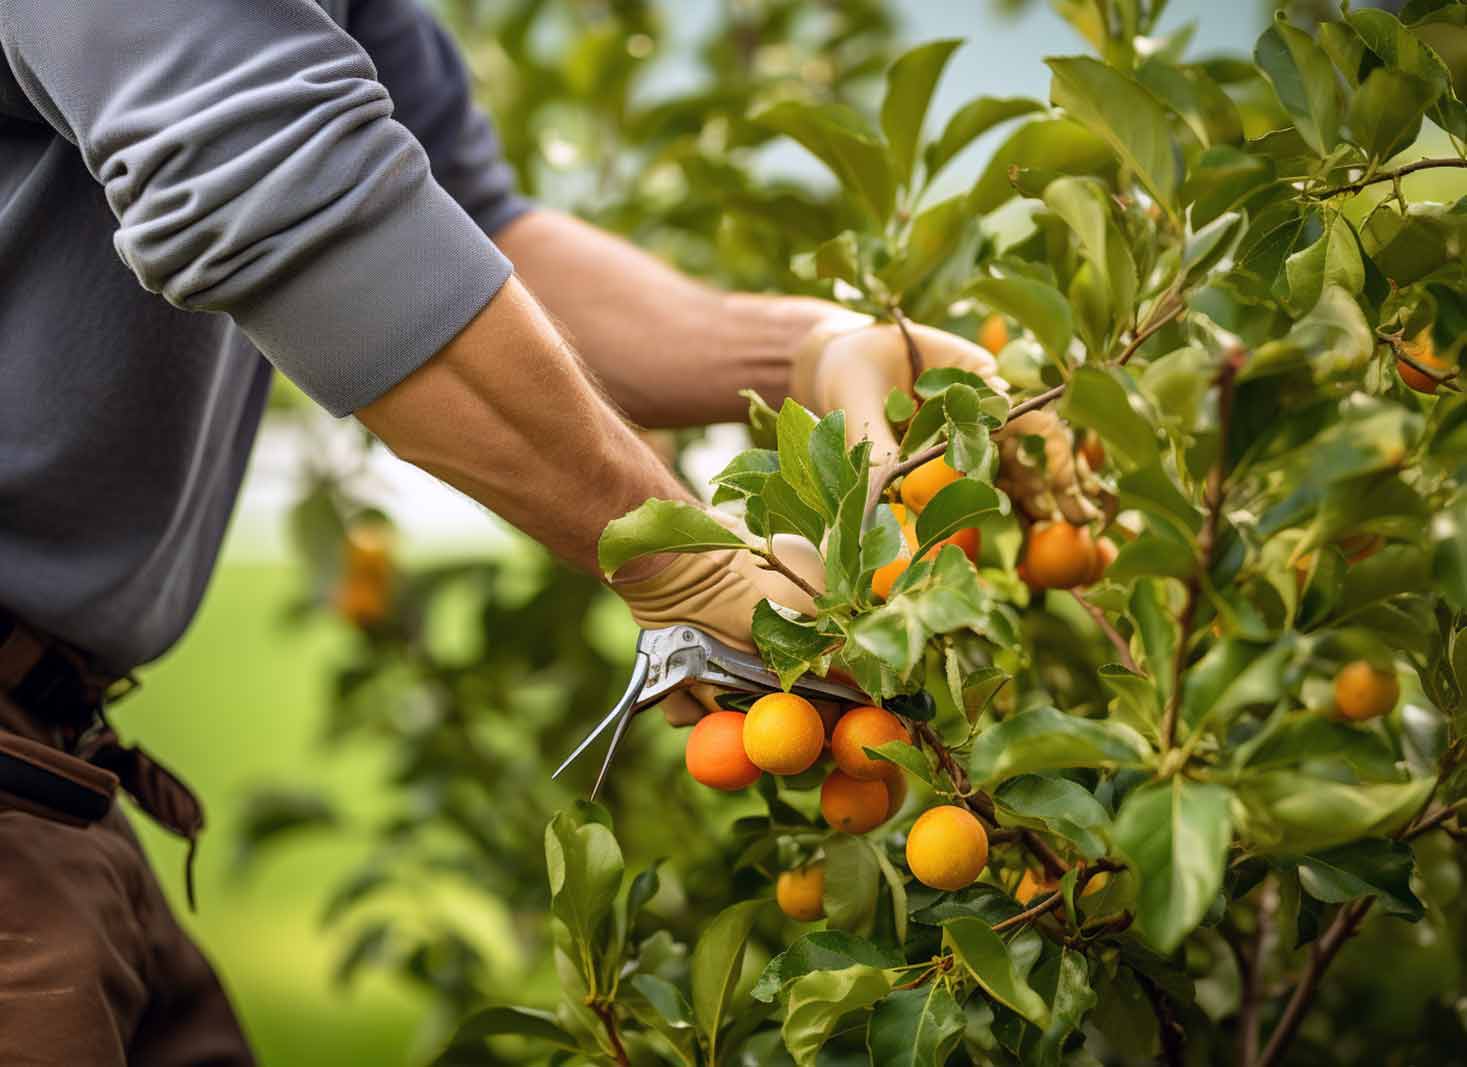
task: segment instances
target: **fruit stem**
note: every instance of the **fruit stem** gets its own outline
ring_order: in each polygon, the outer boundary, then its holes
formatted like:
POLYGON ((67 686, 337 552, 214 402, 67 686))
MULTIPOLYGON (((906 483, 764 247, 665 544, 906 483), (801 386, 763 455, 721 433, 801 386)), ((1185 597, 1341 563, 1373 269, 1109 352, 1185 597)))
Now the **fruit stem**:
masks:
POLYGON ((1129 644, 1120 634, 1101 609, 1090 602, 1076 589, 1070 589, 1070 594, 1092 619, 1115 648, 1122 664, 1131 674, 1144 675, 1130 652, 1129 644))
POLYGON ((625 1048, 622 1042, 616 1022, 614 1011, 610 1005, 601 1002, 592 1003, 592 1011, 601 1019, 611 1045, 615 1061, 620 1067, 630 1067, 630 1062, 625 1048))
POLYGON ((916 382, 925 368, 923 358, 917 345, 909 330, 906 317, 898 304, 892 303, 887 309, 889 315, 901 333, 907 352, 914 393, 916 382))

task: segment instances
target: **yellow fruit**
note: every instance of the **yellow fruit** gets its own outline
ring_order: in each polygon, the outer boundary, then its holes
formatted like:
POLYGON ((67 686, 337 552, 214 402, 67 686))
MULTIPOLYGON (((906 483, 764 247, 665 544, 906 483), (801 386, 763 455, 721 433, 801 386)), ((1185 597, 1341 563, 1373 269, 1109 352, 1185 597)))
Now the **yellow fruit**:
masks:
POLYGON ((382 521, 356 523, 347 530, 343 544, 342 573, 332 596, 333 606, 340 617, 361 628, 370 628, 383 622, 389 614, 392 596, 393 564, 391 554, 393 529, 382 521))
POLYGON ((1343 717, 1355 721, 1364 721, 1386 714, 1394 707, 1400 696, 1399 681, 1394 673, 1381 671, 1365 660, 1356 660, 1340 669, 1334 681, 1334 695, 1336 708, 1343 717))
POLYGON ((909 869, 920 882, 932 888, 950 892, 962 889, 976 881, 986 865, 988 853, 987 834, 975 816, 965 809, 950 805, 943 805, 928 810, 919 817, 908 835, 906 857, 909 869))
POLYGON ((1087 527, 1075 526, 1063 521, 1034 524, 1029 532, 1022 565, 1028 582, 1032 587, 1067 589, 1089 583, 1096 566, 1096 547, 1087 527))
POLYGON ((880 779, 864 780, 853 778, 838 769, 831 772, 822 785, 820 796, 821 814, 831 827, 852 834, 862 834, 875 828, 888 819, 891 809, 891 798, 886 782, 880 779))
POLYGON ((890 563, 877 569, 872 576, 872 593, 875 600, 884 601, 889 597, 896 582, 908 568, 910 564, 910 557, 900 556, 890 563))
MULTIPOLYGON (((1405 354, 1418 363, 1433 370, 1448 371, 1451 365, 1436 353, 1430 326, 1419 333, 1412 339, 1402 343, 1401 347, 1405 354)), ((1397 370, 1404 383, 1417 392, 1434 395, 1440 383, 1437 379, 1424 373, 1405 361, 1397 359, 1397 370)))
POLYGON ((749 759, 761 769, 780 775, 801 774, 819 759, 825 745, 825 731, 820 715, 810 702, 799 696, 787 693, 772 693, 758 699, 748 712, 743 725, 743 747, 749 759))
POLYGON ((908 732, 897 717, 879 707, 866 706, 852 709, 839 720, 833 733, 831 744, 832 753, 839 768, 851 777, 860 780, 882 779, 899 772, 895 766, 885 761, 874 759, 866 755, 864 748, 876 748, 891 741, 911 741, 908 732))
POLYGON ((760 777, 761 771, 746 755, 743 744, 744 714, 734 711, 719 711, 704 716, 689 733, 685 751, 685 764, 692 777, 702 784, 720 790, 733 791, 745 788, 760 777))
POLYGON ((990 314, 983 322, 979 330, 978 337, 979 344, 993 354, 998 354, 1008 343, 1009 335, 1006 323, 1002 316, 998 314, 990 314))
POLYGON ((920 512, 940 490, 960 479, 962 475, 947 464, 944 458, 940 456, 918 467, 903 477, 900 492, 903 503, 914 513, 920 512))
MULTIPOLYGON (((1060 889, 1060 880, 1046 878, 1043 871, 1027 868, 1014 892, 1015 899, 1021 904, 1026 905, 1060 889)), ((1100 872, 1088 880, 1081 896, 1089 896, 1103 889, 1109 880, 1109 873, 1100 872)))
POLYGON ((801 922, 813 922, 823 917, 824 867, 822 863, 814 863, 800 869, 785 871, 779 875, 776 885, 776 899, 779 907, 788 918, 801 922))

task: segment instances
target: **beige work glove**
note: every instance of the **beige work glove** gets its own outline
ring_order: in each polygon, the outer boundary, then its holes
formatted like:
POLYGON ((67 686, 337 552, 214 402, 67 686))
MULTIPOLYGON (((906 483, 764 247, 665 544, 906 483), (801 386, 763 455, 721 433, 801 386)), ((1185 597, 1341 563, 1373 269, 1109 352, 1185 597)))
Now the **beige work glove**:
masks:
MULTIPOLYGON (((761 598, 807 615, 815 614, 815 604, 803 590, 778 573, 765 569, 753 552, 730 550, 676 556, 655 575, 633 581, 612 581, 611 588, 625 601, 638 624, 645 628, 658 628, 689 622, 720 641, 746 651, 755 651, 750 632, 753 613, 761 598)), ((815 548, 799 536, 784 534, 774 536, 772 547, 778 558, 818 590, 824 587, 824 564, 815 548)), ((714 688, 703 686, 672 695, 661 706, 669 723, 688 726, 708 711, 717 710, 714 688)), ((727 516, 712 512, 719 520, 749 539, 727 516)))
MULTIPOLYGON (((885 399, 894 387, 910 391, 913 383, 910 357, 900 329, 894 325, 877 325, 869 317, 835 312, 807 336, 796 355, 791 382, 791 396, 820 415, 839 408, 846 412, 846 432, 849 445, 867 437, 873 442, 872 463, 877 470, 896 461, 899 444, 885 418, 885 399)), ((1102 514, 1090 496, 1101 497, 1100 489, 1083 458, 1076 455, 1072 431, 1052 410, 1043 409, 1020 416, 993 436, 1001 449, 998 484, 1031 519, 1049 519, 1061 516, 1078 525, 1102 514), (1044 438, 1044 466, 1025 456, 1024 437, 1044 438)), ((922 369, 957 367, 978 375, 995 391, 1007 395, 1009 385, 999 376, 995 360, 988 351, 949 332, 911 323, 907 326, 920 355, 922 369)))

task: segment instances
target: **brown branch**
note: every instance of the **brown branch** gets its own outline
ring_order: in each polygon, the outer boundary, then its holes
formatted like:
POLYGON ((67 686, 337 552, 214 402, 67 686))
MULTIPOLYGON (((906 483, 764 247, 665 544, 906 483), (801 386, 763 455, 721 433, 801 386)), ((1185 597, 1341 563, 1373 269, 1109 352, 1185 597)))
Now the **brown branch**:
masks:
POLYGON ((1400 836, 1402 840, 1411 840, 1439 826, 1458 813, 1459 808, 1455 805, 1446 805, 1420 817, 1412 822, 1400 836))
POLYGON ((593 1012, 601 1019, 611 1045, 615 1061, 620 1067, 630 1067, 630 1061, 620 1036, 612 1007, 608 1004, 597 1002, 591 1005, 593 1012))
POLYGON ((1310 959, 1281 1017, 1260 1057, 1254 1062, 1253 1067, 1273 1067, 1280 1059, 1306 1015, 1320 977, 1343 945, 1356 930, 1374 901, 1374 897, 1365 897, 1341 906, 1330 926, 1311 949, 1310 959))
POLYGON ((1133 968, 1132 972, 1148 998, 1158 1023, 1158 1028, 1162 1049, 1161 1061, 1169 1067, 1184 1067, 1185 1031, 1175 1014, 1172 1004, 1163 991, 1145 974, 1133 968))
POLYGON ((774 571, 782 575, 803 591, 813 600, 819 597, 822 592, 798 574, 771 551, 757 549, 752 549, 762 560, 761 566, 765 569, 774 571))
POLYGON ((925 368, 923 359, 916 343, 909 330, 905 316, 900 307, 893 305, 887 309, 892 319, 902 336, 906 349, 914 391, 916 382, 925 368))
POLYGON ((1266 880, 1260 890, 1255 916, 1255 928, 1251 935, 1240 944, 1230 937, 1228 941, 1236 956, 1242 984, 1240 1002, 1236 1065, 1240 1067, 1252 1067, 1259 1056, 1260 1040, 1261 1010, 1264 1002, 1264 992, 1261 985, 1262 973, 1261 963, 1270 931, 1277 897, 1270 882, 1266 880))
MULTIPOLYGON (((1056 890, 1035 905, 992 926, 994 933, 1000 933, 1015 927, 1025 925, 1060 907, 1063 903, 1063 892, 1056 890)), ((1075 892, 1077 896, 1082 894, 1090 879, 1102 873, 1123 870, 1125 865, 1102 858, 1084 868, 1077 877, 1075 892)))
POLYGON ((1400 167, 1393 170, 1379 172, 1374 176, 1306 195, 1316 199, 1328 199, 1341 194, 1358 192, 1371 185, 1384 182, 1394 182, 1410 174, 1426 170, 1440 168, 1467 168, 1467 160, 1456 158, 1426 158, 1400 167))
POLYGON ((1224 493, 1223 486, 1234 390, 1237 375, 1246 361, 1247 351, 1241 347, 1233 347, 1226 352, 1217 379, 1219 391, 1219 435, 1218 458, 1209 475, 1205 495, 1206 508, 1204 526, 1198 538, 1199 557, 1197 569, 1186 584, 1186 599, 1179 620, 1179 636, 1173 664, 1171 689, 1159 730, 1163 753, 1170 751, 1174 746, 1183 675, 1201 593, 1202 577, 1211 569, 1224 493))
POLYGON ((1149 319, 1146 325, 1138 329, 1118 359, 1117 364, 1123 366, 1127 364, 1138 349, 1151 337, 1176 318, 1185 308, 1184 302, 1174 294, 1163 304, 1157 307, 1165 309, 1153 319, 1149 319))
POLYGON ((1134 660, 1127 642, 1108 619, 1102 610, 1090 602, 1076 588, 1068 591, 1076 602, 1082 607, 1112 644, 1120 657, 1121 665, 1134 674, 1144 674, 1134 660))
POLYGON ((1400 333, 1379 335, 1390 344, 1395 358, 1400 362, 1404 363, 1438 384, 1451 390, 1460 392, 1460 387, 1453 382, 1458 373, 1456 369, 1445 369, 1428 365, 1418 360, 1406 351, 1400 333))

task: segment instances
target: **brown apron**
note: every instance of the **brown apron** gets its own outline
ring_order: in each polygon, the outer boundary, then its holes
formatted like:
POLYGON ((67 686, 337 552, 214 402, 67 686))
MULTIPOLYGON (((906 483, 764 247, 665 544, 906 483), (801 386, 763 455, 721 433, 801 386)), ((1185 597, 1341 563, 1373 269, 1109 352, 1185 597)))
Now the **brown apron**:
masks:
POLYGON ((192 843, 203 824, 202 810, 184 785, 139 750, 121 746, 100 715, 107 679, 91 671, 79 653, 39 636, 0 612, 0 1065, 10 1067, 249 1067, 255 1062, 229 1003, 209 964, 177 923, 115 796, 120 784, 148 814, 192 843))

